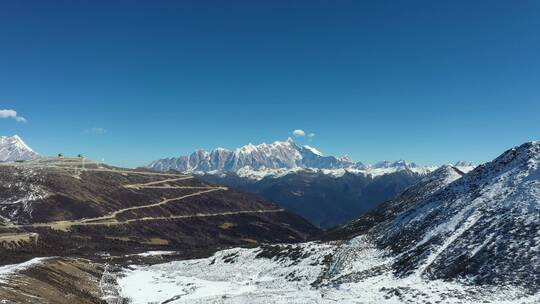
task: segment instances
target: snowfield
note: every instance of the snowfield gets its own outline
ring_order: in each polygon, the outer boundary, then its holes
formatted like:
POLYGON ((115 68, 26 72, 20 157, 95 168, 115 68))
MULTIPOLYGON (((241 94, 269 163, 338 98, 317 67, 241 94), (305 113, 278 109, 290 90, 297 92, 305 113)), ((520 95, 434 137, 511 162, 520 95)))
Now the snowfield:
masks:
POLYGON ((232 249, 218 252, 210 258, 173 262, 149 266, 131 266, 125 269, 117 280, 121 296, 130 299, 134 304, 151 303, 315 303, 475 303, 483 302, 496 303, 539 303, 540 295, 529 295, 519 288, 505 287, 481 287, 469 285, 465 282, 446 282, 439 280, 426 280, 417 275, 413 275, 403 278, 396 278, 389 269, 393 260, 387 252, 377 249, 363 235, 343 244, 308 243, 297 245, 269 245, 253 249, 232 249))

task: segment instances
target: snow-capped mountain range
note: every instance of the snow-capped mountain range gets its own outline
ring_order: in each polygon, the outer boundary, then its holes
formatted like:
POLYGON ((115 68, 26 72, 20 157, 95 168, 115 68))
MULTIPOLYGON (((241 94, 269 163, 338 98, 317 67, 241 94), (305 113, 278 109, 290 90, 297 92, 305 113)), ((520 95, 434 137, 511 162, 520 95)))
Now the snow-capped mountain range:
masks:
MULTIPOLYGON (((318 171, 325 174, 335 176, 341 176, 347 172, 357 174, 377 176, 403 170, 410 170, 416 173, 425 174, 433 171, 440 166, 422 166, 402 160, 396 161, 384 161, 371 165, 366 165, 361 162, 354 162, 347 156, 340 157, 326 156, 316 148, 307 145, 299 146, 290 138, 286 141, 279 141, 269 144, 263 143, 258 145, 248 144, 232 151, 222 148, 215 149, 210 152, 203 150, 198 150, 187 156, 160 159, 147 166, 152 169, 162 171, 174 170, 198 174, 220 174, 226 172, 234 172, 240 176, 258 180, 268 176, 278 177, 302 170, 318 171)), ((468 172, 474 167, 471 163, 460 161, 455 165, 468 172)))
POLYGON ((15 135, 10 137, 6 136, 0 136, 0 161, 5 162, 11 161, 26 160, 33 159, 39 155, 31 149, 18 135, 15 135))

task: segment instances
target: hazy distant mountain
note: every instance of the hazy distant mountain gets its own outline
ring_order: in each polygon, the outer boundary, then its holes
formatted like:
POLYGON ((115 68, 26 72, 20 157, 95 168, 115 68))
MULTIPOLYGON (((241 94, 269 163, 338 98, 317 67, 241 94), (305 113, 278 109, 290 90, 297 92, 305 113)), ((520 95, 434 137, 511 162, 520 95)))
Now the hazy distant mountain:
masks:
POLYGON ((7 161, 28 160, 34 158, 39 155, 35 152, 28 146, 25 143, 19 136, 15 135, 10 137, 4 136, 0 136, 0 161, 6 162, 7 161))

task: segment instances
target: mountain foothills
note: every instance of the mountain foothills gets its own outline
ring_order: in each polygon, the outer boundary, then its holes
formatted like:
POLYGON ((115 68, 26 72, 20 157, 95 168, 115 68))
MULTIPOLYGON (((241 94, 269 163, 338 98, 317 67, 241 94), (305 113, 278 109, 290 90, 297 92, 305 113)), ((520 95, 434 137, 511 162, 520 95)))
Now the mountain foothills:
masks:
POLYGON ((322 237, 321 241, 289 245, 265 245, 250 249, 232 249, 218 252, 210 258, 125 268, 117 280, 122 295, 131 298, 133 303, 144 303, 174 299, 173 303, 204 303, 216 301, 223 303, 464 303, 540 303, 540 142, 531 142, 507 151, 493 161, 480 166, 467 174, 453 166, 444 166, 426 176, 393 200, 387 202, 351 223, 332 230, 322 237))
MULTIPOLYGON (((325 229, 348 222, 375 207, 380 203, 393 198, 402 191, 419 180, 428 173, 434 171, 438 166, 422 166, 402 160, 396 161, 382 161, 373 165, 365 165, 360 162, 354 162, 348 157, 325 156, 318 150, 310 146, 298 146, 292 139, 282 142, 275 142, 271 144, 249 145, 230 151, 222 148, 218 148, 210 152, 199 150, 188 156, 158 160, 150 164, 148 168, 163 171, 173 170, 195 174, 205 181, 224 185, 260 195, 309 220, 314 224, 325 229)), ((472 164, 462 161, 455 164, 465 173, 475 167, 472 164)))

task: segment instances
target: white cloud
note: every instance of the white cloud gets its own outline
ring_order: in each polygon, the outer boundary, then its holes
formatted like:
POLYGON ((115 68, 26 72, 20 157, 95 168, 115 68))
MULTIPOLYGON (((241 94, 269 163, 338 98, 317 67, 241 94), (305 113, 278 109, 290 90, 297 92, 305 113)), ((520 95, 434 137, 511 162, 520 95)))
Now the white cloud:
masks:
POLYGON ((305 131, 300 129, 295 129, 297 130, 293 130, 292 133, 293 135, 298 137, 302 137, 306 135, 305 131))
POLYGON ((82 133, 83 134, 94 134, 99 135, 107 133, 107 130, 103 128, 99 127, 94 127, 92 128, 83 130, 82 133))
POLYGON ((15 120, 16 122, 23 123, 27 122, 27 120, 23 117, 18 115, 17 112, 17 111, 10 109, 0 109, 0 118, 11 118, 15 120))
POLYGON ((307 135, 310 139, 311 138, 315 137, 315 133, 310 133, 307 135))

